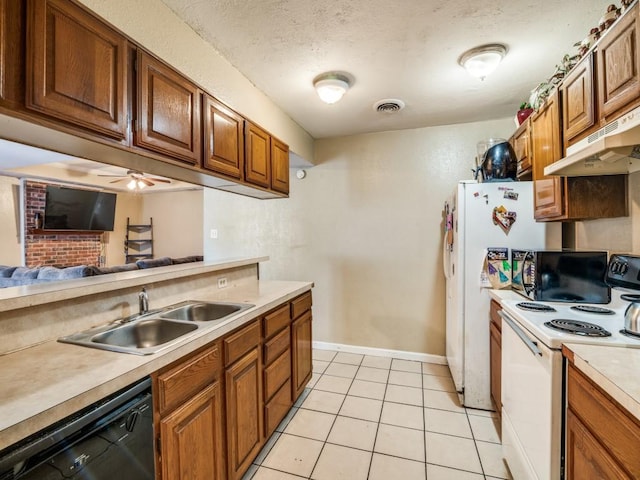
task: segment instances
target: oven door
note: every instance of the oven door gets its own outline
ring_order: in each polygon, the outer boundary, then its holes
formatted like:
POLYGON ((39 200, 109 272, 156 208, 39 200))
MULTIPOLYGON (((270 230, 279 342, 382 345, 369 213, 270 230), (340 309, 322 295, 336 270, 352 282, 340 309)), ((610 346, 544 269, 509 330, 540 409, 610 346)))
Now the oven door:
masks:
POLYGON ((502 435, 503 455, 515 479, 557 480, 561 478, 562 377, 562 356, 560 351, 550 349, 539 341, 505 312, 500 311, 503 320, 502 339, 502 435))

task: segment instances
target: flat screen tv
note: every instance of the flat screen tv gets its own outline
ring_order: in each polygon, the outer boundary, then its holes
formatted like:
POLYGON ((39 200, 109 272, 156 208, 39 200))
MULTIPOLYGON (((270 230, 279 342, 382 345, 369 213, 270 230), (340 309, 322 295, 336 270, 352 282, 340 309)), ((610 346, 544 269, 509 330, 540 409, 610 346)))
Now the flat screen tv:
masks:
POLYGON ((46 189, 46 195, 43 228, 47 230, 101 231, 113 231, 115 214, 116 194, 98 191, 71 188, 48 185, 46 189))

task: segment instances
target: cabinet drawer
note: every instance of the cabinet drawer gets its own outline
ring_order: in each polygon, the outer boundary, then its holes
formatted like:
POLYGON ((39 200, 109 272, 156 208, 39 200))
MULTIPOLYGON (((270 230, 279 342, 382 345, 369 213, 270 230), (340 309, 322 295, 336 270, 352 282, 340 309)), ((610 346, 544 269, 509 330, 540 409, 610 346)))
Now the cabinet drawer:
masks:
POLYGON ((291 318, 295 319, 307 310, 311 309, 312 303, 312 296, 311 292, 308 292, 298 297, 291 302, 291 318))
POLYGON ((264 387, 265 399, 268 400, 282 385, 286 381, 291 377, 291 357, 289 351, 285 351, 282 355, 275 360, 271 365, 265 368, 264 373, 264 387))
POLYGON ((260 331, 260 322, 256 320, 246 327, 235 333, 230 335, 224 339, 225 362, 225 366, 227 366, 239 359, 244 354, 259 344, 261 336, 260 331))
POLYGON ((500 305, 496 300, 492 300, 490 304, 490 323, 494 325, 498 332, 501 332, 502 320, 498 313, 501 309, 500 305))
POLYGON ((291 393, 291 382, 289 379, 277 392, 271 400, 265 405, 265 433, 267 437, 273 432, 292 406, 291 393))
POLYGON ((221 360, 220 343, 216 341, 214 345, 184 362, 159 375, 157 380, 158 390, 158 409, 163 412, 183 402, 205 386, 211 383, 220 375, 222 365, 221 360))
POLYGON ((265 316, 263 321, 264 323, 264 337, 268 338, 277 332, 290 323, 289 304, 286 304, 274 311, 265 316))
POLYGON ((579 419, 598 439, 601 444, 608 449, 610 454, 635 478, 640 478, 640 458, 637 454, 637 447, 640 443, 640 424, 632 419, 630 415, 607 396, 570 363, 568 377, 568 399, 569 407, 579 419))
POLYGON ((290 327, 288 326, 265 344, 264 349, 264 364, 268 365, 274 361, 280 354, 289 348, 291 340, 290 339, 290 327))

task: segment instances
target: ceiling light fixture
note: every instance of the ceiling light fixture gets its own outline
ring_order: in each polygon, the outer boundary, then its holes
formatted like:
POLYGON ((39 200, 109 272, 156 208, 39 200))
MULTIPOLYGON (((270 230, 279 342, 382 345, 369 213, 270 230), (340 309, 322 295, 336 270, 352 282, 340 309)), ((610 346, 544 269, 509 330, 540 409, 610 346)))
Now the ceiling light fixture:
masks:
POLYGON ((332 104, 339 101, 350 87, 349 79, 344 75, 334 72, 330 72, 319 75, 315 78, 313 83, 318 95, 322 101, 328 104, 332 104))
POLYGON ((494 71, 507 52, 506 46, 502 44, 489 44, 476 47, 465 52, 459 57, 458 62, 464 68, 473 76, 482 80, 494 71))

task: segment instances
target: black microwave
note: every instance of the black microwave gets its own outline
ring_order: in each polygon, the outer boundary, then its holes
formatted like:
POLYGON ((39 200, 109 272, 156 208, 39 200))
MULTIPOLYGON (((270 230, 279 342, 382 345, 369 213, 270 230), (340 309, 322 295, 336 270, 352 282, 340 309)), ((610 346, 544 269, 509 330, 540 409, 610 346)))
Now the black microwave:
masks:
POLYGON ((607 268, 607 252, 599 251, 544 251, 518 250, 512 249, 512 289, 532 300, 538 301, 606 304, 611 302, 611 291, 604 281, 607 268))

